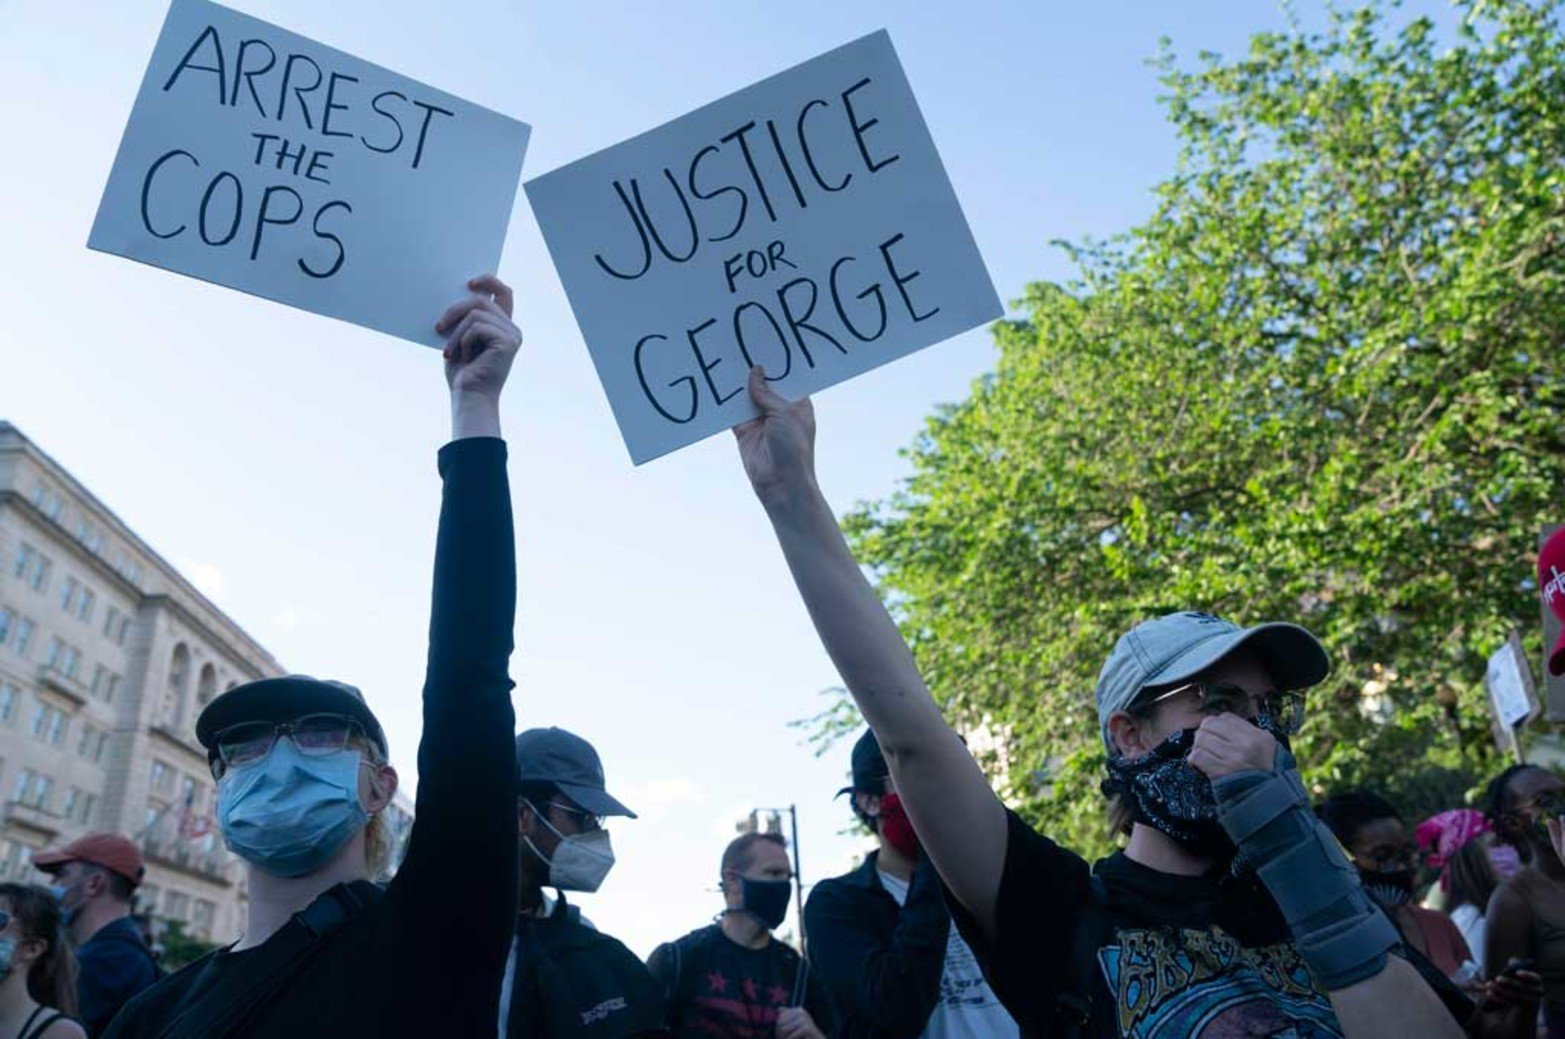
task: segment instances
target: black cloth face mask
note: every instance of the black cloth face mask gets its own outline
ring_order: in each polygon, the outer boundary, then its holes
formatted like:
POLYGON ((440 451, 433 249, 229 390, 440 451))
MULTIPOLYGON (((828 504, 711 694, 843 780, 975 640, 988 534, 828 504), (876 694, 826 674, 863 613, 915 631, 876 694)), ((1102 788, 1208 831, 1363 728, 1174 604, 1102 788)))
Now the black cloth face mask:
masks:
POLYGON ((785 919, 792 892, 792 880, 768 880, 741 878, 743 886, 742 895, 742 908, 757 918, 770 930, 775 930, 785 919))
POLYGON ((1411 899, 1416 883, 1416 875, 1414 870, 1410 869, 1391 871, 1367 870, 1362 868, 1358 870, 1363 886, 1372 898, 1383 906, 1397 906, 1407 904, 1411 899))
MULTIPOLYGON (((1144 756, 1130 761, 1116 754, 1107 761, 1109 776, 1101 785, 1105 795, 1118 796, 1130 811, 1133 821, 1148 825, 1176 841, 1189 852, 1223 863, 1232 863, 1237 849, 1220 824, 1211 780, 1187 761, 1197 729, 1176 730, 1144 756)), ((1289 747, 1286 737, 1270 717, 1263 714, 1254 719, 1254 725, 1272 734, 1283 748, 1289 747)))

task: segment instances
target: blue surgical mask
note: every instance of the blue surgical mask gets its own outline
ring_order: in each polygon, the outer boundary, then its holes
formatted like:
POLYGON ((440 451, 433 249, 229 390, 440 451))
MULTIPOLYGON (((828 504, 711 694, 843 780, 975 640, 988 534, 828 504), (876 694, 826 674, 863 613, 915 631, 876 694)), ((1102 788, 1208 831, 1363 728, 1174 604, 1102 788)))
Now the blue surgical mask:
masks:
POLYGON ((226 847, 263 871, 280 877, 299 877, 311 873, 335 855, 350 838, 368 822, 358 794, 359 751, 343 750, 319 756, 301 754, 290 740, 278 740, 264 760, 229 772, 219 786, 219 816, 226 847))
POLYGON ((17 943, 13 937, 0 938, 0 978, 7 976, 11 973, 13 966, 13 958, 17 943))

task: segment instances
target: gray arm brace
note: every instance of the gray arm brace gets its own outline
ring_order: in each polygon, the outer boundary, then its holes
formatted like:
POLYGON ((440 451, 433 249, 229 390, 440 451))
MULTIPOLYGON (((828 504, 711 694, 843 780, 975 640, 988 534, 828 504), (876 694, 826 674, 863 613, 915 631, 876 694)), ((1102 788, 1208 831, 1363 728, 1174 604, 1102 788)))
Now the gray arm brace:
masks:
POLYGON ((1362 889, 1358 875, 1329 829, 1313 815, 1290 753, 1280 746, 1271 772, 1245 771, 1222 777, 1213 782, 1221 824, 1247 860, 1251 862, 1281 910, 1303 957, 1327 991, 1342 989, 1378 974, 1387 964, 1388 951, 1400 945, 1400 937, 1394 925, 1362 889))

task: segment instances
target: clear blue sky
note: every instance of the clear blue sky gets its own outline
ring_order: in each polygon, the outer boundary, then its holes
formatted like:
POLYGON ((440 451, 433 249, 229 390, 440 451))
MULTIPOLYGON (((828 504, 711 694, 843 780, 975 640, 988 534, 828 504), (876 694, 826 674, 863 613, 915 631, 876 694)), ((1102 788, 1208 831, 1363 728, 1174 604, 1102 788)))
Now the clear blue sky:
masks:
MULTIPOLYGON (((387 726, 395 761, 413 783, 437 487, 433 455, 448 430, 439 358, 433 351, 84 248, 100 194, 166 7, 156 0, 0 3, 0 94, 6 143, 1 161, 0 412, 52 453, 291 668, 360 684, 387 726)), ((611 789, 643 816, 612 828, 620 862, 601 893, 581 899, 589 915, 640 953, 707 921, 717 909, 716 860, 738 817, 754 805, 800 804, 807 880, 843 870, 864 840, 846 835, 848 808, 830 799, 847 772, 846 744, 817 761, 786 722, 816 711, 836 677, 815 638, 725 435, 635 470, 629 462, 525 200, 519 192, 500 273, 515 286, 527 341, 504 405, 522 565, 515 702, 522 726, 559 724, 590 738, 604 755, 611 789)), ((1002 298, 1015 299, 1028 281, 1069 273, 1048 240, 1114 233, 1148 216, 1151 186, 1172 168, 1175 149, 1146 59, 1167 34, 1181 54, 1241 51, 1250 33, 1282 24, 1280 9, 1262 0, 1150 0, 905 3, 612 2, 419 4, 378 0, 242 0, 240 9, 533 124, 523 178, 535 176, 879 27, 888 27, 1002 298)), ((982 329, 824 393, 818 400, 822 483, 839 510, 889 493, 906 467, 897 455, 936 404, 960 398, 994 356, 982 329)), ((1298 0, 1306 22, 1321 21, 1316 0, 1298 0)), ((1451 22, 1446 4, 1408 4, 1451 22)))

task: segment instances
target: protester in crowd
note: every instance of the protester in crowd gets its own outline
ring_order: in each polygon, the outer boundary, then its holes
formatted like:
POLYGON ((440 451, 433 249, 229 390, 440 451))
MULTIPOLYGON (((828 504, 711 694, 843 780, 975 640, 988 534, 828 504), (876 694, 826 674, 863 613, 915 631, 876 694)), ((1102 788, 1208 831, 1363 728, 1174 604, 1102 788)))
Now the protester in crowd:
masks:
POLYGON ((1354 789, 1332 794, 1315 810, 1349 854, 1369 895, 1383 908, 1397 926, 1404 942, 1426 957, 1445 975, 1465 983, 1477 974, 1477 966, 1463 936, 1448 916, 1413 903, 1420 852, 1410 839, 1403 819, 1391 804, 1373 791, 1354 789))
POLYGON ((964 1039, 1017 1037, 1019 1029, 987 984, 969 946, 955 931, 934 866, 921 851, 873 733, 865 732, 854 745, 851 756, 851 785, 838 793, 851 793, 854 815, 875 835, 877 847, 857 870, 816 884, 804 909, 812 970, 825 986, 839 1019, 839 1039, 964 1039))
POLYGON ((84 1039, 87 1033, 73 1016, 76 1012, 76 961, 69 945, 58 899, 49 890, 33 885, 0 882, 0 1035, 21 1039, 84 1039))
POLYGON ((726 847, 720 862, 720 886, 726 905, 717 922, 655 949, 647 965, 662 988, 669 1028, 677 1039, 821 1039, 834 1034, 833 1014, 823 987, 798 952, 772 935, 786 918, 792 887, 790 862, 784 839, 774 833, 750 832, 735 839, 726 847))
POLYGON ((436 551, 416 816, 405 859, 384 892, 373 883, 391 850, 384 814, 398 786, 382 727, 356 688, 298 675, 253 681, 218 696, 200 713, 195 729, 218 783, 219 822, 226 844, 246 862, 247 922, 239 943, 194 963, 133 999, 109 1028, 110 1037, 349 1037, 494 1035, 502 973, 516 912, 514 717, 507 674, 515 612, 514 538, 497 402, 522 336, 511 320, 511 291, 496 277, 473 279, 473 295, 451 307, 435 327, 446 336, 445 371, 451 394, 453 439, 438 455, 444 489, 436 551))
POLYGON ((159 979, 155 958, 131 916, 134 894, 145 873, 141 852, 132 841, 113 833, 91 833, 59 848, 34 854, 33 866, 54 877, 70 938, 77 950, 77 1014, 90 1036, 99 1036, 124 1004, 159 979))
POLYGON ((1565 810, 1565 782, 1549 770, 1526 764, 1510 766, 1489 784, 1486 810, 1498 838, 1518 850, 1523 866, 1499 886, 1488 904, 1485 958, 1491 972, 1515 959, 1535 964, 1545 987, 1543 1010, 1550 1039, 1565 1038, 1565 868, 1558 842, 1551 841, 1549 829, 1565 810))
POLYGON ((644 964, 619 941, 595 929, 565 897, 564 891, 596 892, 615 862, 605 817, 635 818, 635 814, 607 792, 601 758, 588 741, 556 727, 524 731, 514 741, 518 782, 517 821, 520 889, 518 922, 501 992, 499 1035, 504 1039, 620 1039, 662 1032, 664 1013, 661 992, 644 964), (544 886, 556 888, 557 897, 549 898, 544 886))
POLYGON ((741 458, 823 642, 878 739, 914 828, 956 902, 959 927, 985 964, 989 980, 1025 1033, 1103 1037, 1213 1033, 1342 1035, 1356 1039, 1456 1036, 1466 1021, 1512 1025, 1533 1009, 1513 1004, 1473 1015, 1472 1004, 1431 966, 1421 970, 1403 958, 1397 929, 1369 899, 1336 841, 1312 813, 1287 744, 1301 717, 1298 691, 1322 681, 1330 668, 1326 653, 1310 633, 1287 623, 1244 629, 1205 614, 1181 612, 1143 623, 1119 640, 1101 673, 1096 700, 1112 788, 1126 812, 1130 844, 1095 869, 1007 812, 929 694, 900 634, 855 560, 815 480, 813 411, 808 400, 788 403, 769 387, 759 367, 750 373, 749 394, 761 414, 736 429, 741 458))
MULTIPOLYGON (((1425 864, 1439 872, 1437 891, 1439 907, 1446 912, 1462 934, 1481 974, 1484 970, 1485 916, 1490 898, 1500 882, 1500 875, 1494 863, 1495 845, 1491 826, 1481 811, 1465 808, 1440 812, 1415 827, 1415 837, 1420 847, 1430 849, 1425 864)), ((1507 846, 1503 850, 1514 858, 1515 850, 1507 846)))

